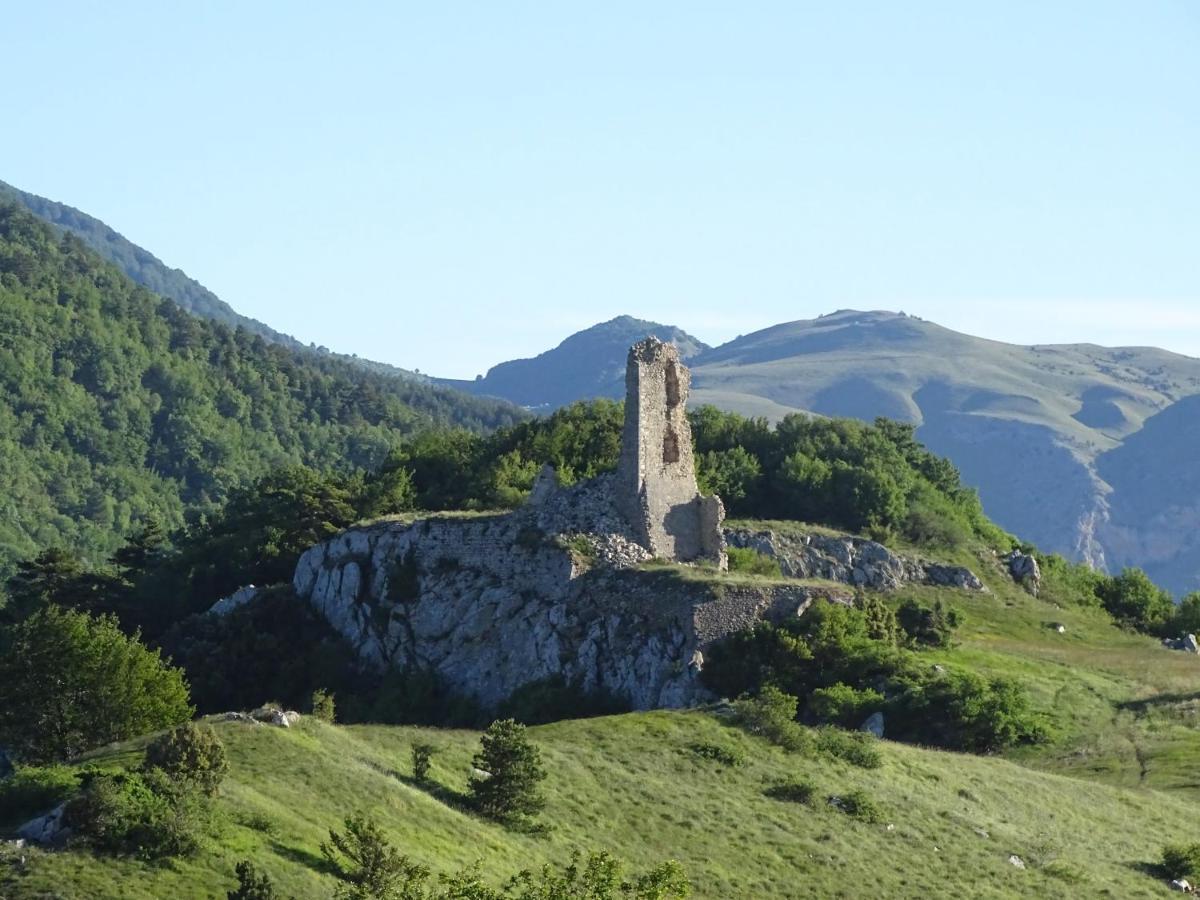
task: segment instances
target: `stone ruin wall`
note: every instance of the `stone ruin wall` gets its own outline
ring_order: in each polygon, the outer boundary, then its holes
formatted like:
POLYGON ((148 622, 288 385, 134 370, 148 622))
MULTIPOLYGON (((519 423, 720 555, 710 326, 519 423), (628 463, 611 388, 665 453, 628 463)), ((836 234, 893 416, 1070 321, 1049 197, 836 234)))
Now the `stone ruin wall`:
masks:
POLYGON ((621 454, 616 477, 616 501, 634 531, 637 541, 656 557, 683 562, 710 559, 723 569, 726 564, 721 526, 725 512, 718 497, 701 497, 696 481, 691 430, 685 409, 690 389, 690 374, 674 346, 650 337, 632 346, 627 359, 625 412, 621 454))

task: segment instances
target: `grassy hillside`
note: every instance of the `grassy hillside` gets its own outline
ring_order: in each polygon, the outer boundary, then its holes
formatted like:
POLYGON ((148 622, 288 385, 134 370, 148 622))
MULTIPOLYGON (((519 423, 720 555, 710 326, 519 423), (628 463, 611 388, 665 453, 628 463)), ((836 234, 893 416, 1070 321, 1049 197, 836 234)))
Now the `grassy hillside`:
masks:
MULTIPOLYGON (((484 874, 497 884, 520 867, 566 861, 572 849, 610 850, 641 869, 672 856, 682 861, 702 897, 996 897, 1159 896, 1165 889, 1154 868, 1163 844, 1192 838, 1196 797, 1194 763, 1200 756, 1200 733, 1196 728, 1200 660, 1116 629, 1100 611, 1067 605, 1068 593, 1050 582, 1039 600, 1013 585, 987 553, 964 551, 945 560, 973 566, 990 587, 984 594, 916 587, 899 593, 946 600, 966 614, 954 648, 925 653, 927 662, 1020 678, 1049 725, 1050 743, 1013 751, 1005 758, 969 756, 883 742, 883 767, 866 771, 836 760, 790 755, 740 731, 713 711, 662 712, 563 722, 531 729, 548 766, 546 836, 514 834, 470 815, 460 806, 478 733, 384 726, 330 726, 307 718, 292 730, 224 723, 216 726, 231 754, 232 769, 220 800, 217 827, 198 856, 159 865, 80 852, 30 853, 24 875, 11 868, 0 894, 14 898, 35 897, 48 890, 60 897, 220 897, 233 883, 234 862, 250 857, 295 897, 327 897, 332 887, 317 850, 327 831, 352 812, 370 812, 403 851, 443 872, 481 861, 484 874), (827 805, 827 797, 864 790, 882 809, 882 823, 863 824, 827 805), (411 745, 425 740, 439 746, 432 771, 439 788, 426 792, 407 781, 411 745), (818 788, 812 807, 774 800, 764 791, 799 777, 818 788), (742 751, 746 762, 731 768, 699 757, 689 748, 699 743, 742 751), (1009 864, 1013 853, 1026 862, 1024 871, 1009 864)), ((91 762, 107 766, 136 765, 141 742, 97 753, 91 762)))
MULTIPOLYGON (((333 883, 320 862, 318 845, 344 816, 360 810, 374 815, 404 852, 445 872, 482 860, 483 873, 498 883, 525 866, 566 861, 573 848, 609 849, 644 868, 670 856, 682 861, 701 897, 861 897, 865 888, 874 896, 1078 897, 1105 889, 1114 897, 1150 897, 1164 890, 1144 868, 1155 862, 1162 844, 1191 827, 1191 803, 1153 792, 1126 790, 1033 771, 1007 761, 956 755, 887 744, 883 768, 868 771, 841 763, 790 758, 702 713, 654 713, 555 724, 532 730, 549 769, 547 820, 554 828, 547 836, 515 835, 456 808, 452 795, 465 789, 477 734, 404 728, 328 726, 311 720, 290 731, 226 723, 218 727, 231 752, 232 770, 219 804, 222 824, 197 857, 160 865, 70 853, 32 853, 26 875, 10 874, 2 890, 14 900, 51 891, 63 898, 215 897, 234 884, 233 866, 240 858, 253 858, 290 896, 328 897, 333 883), (433 774, 445 791, 435 796, 405 782, 411 744, 424 739, 438 743, 433 774), (826 797, 858 789, 870 793, 885 814, 881 824, 862 824, 826 805, 826 797), (798 775, 816 784, 820 798, 813 808, 770 799, 764 789, 798 775), (688 748, 697 741, 743 749, 748 762, 732 768, 696 757, 688 748), (1012 853, 1028 862, 1024 872, 1007 862, 1012 853)), ((101 758, 107 764, 133 761, 135 754, 115 752, 101 758)))
POLYGON ((72 237, 59 233, 14 204, 0 202, 0 574, 10 562, 49 546, 67 546, 102 558, 151 513, 169 525, 181 524, 184 512, 215 508, 229 491, 280 465, 303 464, 325 469, 378 465, 404 437, 438 424, 457 424, 479 429, 515 422, 523 416, 514 407, 403 379, 367 373, 340 361, 269 344, 262 337, 195 317, 135 284, 72 237))

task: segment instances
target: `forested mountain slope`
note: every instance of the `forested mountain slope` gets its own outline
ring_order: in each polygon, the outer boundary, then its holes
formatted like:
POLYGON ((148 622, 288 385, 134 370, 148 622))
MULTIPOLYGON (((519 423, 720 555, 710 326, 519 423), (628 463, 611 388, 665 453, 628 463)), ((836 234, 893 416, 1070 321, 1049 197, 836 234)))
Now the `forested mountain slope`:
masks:
POLYGON ((168 526, 182 524, 184 512, 213 509, 229 490, 280 465, 302 463, 322 469, 377 465, 407 435, 435 424, 455 424, 477 429, 512 423, 522 416, 516 408, 407 379, 367 372, 341 360, 272 344, 259 335, 194 316, 136 284, 73 237, 43 223, 15 204, 0 202, 0 575, 15 560, 49 546, 65 545, 95 556, 112 550, 137 522, 154 513, 168 526))
POLYGON ((75 235, 102 258, 114 264, 133 281, 170 300, 197 316, 233 327, 241 327, 272 342, 303 352, 335 357, 372 372, 427 381, 425 377, 398 367, 320 348, 306 346, 294 337, 280 332, 259 321, 240 314, 211 291, 179 269, 170 267, 153 254, 132 242, 102 221, 70 206, 29 193, 0 181, 0 200, 10 200, 23 206, 39 218, 64 231, 75 235))

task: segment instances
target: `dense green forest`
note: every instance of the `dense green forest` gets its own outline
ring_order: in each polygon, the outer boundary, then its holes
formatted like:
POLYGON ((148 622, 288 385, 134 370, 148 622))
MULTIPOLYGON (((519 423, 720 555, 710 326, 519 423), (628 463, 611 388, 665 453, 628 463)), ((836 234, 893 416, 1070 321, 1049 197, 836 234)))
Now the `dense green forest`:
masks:
POLYGON ((192 314, 235 328, 239 326, 270 341, 299 349, 303 346, 299 341, 262 323, 239 314, 220 298, 178 269, 172 269, 152 254, 131 242, 103 222, 74 208, 24 191, 0 181, 0 201, 9 200, 22 205, 39 218, 78 237, 101 257, 115 265, 135 282, 176 303, 192 314))
POLYGON ((70 235, 61 234, 14 204, 0 202, 0 499, 0 575, 9 573, 13 562, 46 547, 65 546, 99 562, 152 515, 172 531, 186 520, 220 509, 230 491, 278 467, 300 464, 341 471, 377 468, 410 435, 437 425, 479 430, 511 424, 523 415, 514 407, 401 378, 368 372, 339 359, 293 351, 245 331, 197 318, 133 282, 70 235))

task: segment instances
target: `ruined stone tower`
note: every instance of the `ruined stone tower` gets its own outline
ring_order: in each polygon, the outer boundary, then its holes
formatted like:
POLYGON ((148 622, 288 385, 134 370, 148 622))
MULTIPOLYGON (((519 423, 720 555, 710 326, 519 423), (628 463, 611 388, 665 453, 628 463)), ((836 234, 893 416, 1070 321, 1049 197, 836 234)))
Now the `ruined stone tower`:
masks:
POLYGON ((631 347, 627 360, 625 414, 621 453, 616 477, 618 506, 634 530, 639 542, 657 557, 680 561, 691 561, 706 558, 725 568, 725 555, 722 528, 724 510, 719 497, 701 497, 695 477, 691 431, 685 412, 691 377, 674 346, 651 336, 631 347))

